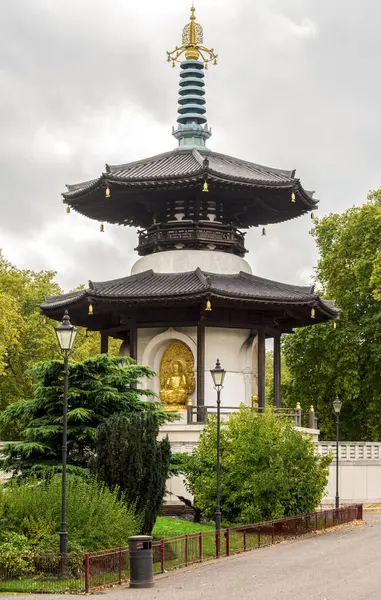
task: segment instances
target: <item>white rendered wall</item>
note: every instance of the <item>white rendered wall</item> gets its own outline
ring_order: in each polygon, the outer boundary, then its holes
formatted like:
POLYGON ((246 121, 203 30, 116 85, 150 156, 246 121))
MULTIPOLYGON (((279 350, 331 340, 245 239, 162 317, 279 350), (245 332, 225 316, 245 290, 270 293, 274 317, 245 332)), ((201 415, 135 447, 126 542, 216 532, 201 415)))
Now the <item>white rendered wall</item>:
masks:
POLYGON ((177 250, 172 251, 160 252, 148 256, 142 257, 134 264, 131 271, 131 276, 151 269, 157 273, 180 273, 193 271, 199 268, 204 271, 219 274, 235 274, 241 271, 252 274, 252 269, 247 261, 233 254, 218 251, 198 250, 177 250))
POLYGON ((250 337, 250 330, 207 327, 205 335, 205 406, 216 406, 216 392, 213 387, 213 382, 209 371, 215 366, 217 357, 226 371, 224 387, 221 393, 221 406, 228 406, 237 407, 242 403, 250 404, 250 399, 252 391, 253 353, 254 338, 250 337))
MULTIPOLYGON (((339 492, 340 502, 345 503, 381 503, 381 443, 347 442, 343 442, 339 444, 339 492)), ((317 445, 317 450, 320 455, 327 455, 330 451, 334 456, 334 460, 331 465, 328 484, 325 497, 322 503, 333 504, 336 493, 336 446, 335 442, 319 442, 317 445)))

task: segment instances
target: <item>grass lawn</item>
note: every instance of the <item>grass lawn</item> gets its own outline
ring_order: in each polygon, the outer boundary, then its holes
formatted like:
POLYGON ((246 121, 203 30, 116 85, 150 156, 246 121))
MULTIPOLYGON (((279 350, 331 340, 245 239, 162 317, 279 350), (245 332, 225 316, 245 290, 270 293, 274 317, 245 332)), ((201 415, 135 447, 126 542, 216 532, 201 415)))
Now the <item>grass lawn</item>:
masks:
POLYGON ((169 517, 158 517, 153 530, 153 535, 155 539, 159 539, 177 537, 185 534, 211 531, 215 529, 213 524, 208 525, 195 523, 186 520, 169 517))

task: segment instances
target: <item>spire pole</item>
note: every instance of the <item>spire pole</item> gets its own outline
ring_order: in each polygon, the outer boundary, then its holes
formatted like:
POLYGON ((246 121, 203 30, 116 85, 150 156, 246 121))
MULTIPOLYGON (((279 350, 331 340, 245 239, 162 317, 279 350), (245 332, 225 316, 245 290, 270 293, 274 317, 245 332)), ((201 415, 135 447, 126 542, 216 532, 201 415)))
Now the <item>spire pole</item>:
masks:
POLYGON ((184 27, 182 37, 182 45, 171 52, 167 51, 167 61, 172 63, 173 68, 179 62, 181 67, 178 116, 178 128, 173 130, 173 134, 179 143, 179 149, 187 150, 194 148, 200 149, 205 148, 205 142, 212 135, 206 120, 204 69, 207 69, 210 62, 217 66, 218 55, 211 49, 204 46, 202 26, 196 20, 194 0, 191 9, 190 22, 184 27))

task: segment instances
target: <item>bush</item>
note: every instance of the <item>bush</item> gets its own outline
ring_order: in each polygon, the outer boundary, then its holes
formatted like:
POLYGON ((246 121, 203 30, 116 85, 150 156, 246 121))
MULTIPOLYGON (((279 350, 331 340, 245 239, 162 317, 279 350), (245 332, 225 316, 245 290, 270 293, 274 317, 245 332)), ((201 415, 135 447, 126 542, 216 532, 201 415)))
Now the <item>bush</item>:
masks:
MULTIPOLYGON (((67 496, 67 512, 69 551, 93 551, 126 545, 130 536, 139 532, 140 522, 133 509, 128 507, 118 499, 118 489, 113 492, 93 479, 86 480, 71 475, 68 479, 67 496)), ((2 488, 0 494, 0 516, 7 529, 22 534, 33 546, 34 552, 59 552, 59 537, 61 514, 61 478, 56 476, 47 480, 29 480, 19 485, 15 483, 2 488)))
MULTIPOLYGON (((253 523, 305 513, 314 511, 322 499, 328 478, 328 468, 331 458, 316 456, 314 444, 310 438, 303 437, 287 419, 277 417, 269 408, 264 414, 258 414, 245 407, 241 407, 240 411, 231 415, 227 422, 221 426, 221 507, 223 520, 232 523, 253 523)), ((189 490, 195 497, 198 506, 206 518, 213 518, 215 509, 216 495, 216 419, 212 419, 204 429, 199 443, 192 456, 188 460, 185 468, 189 490)))
POLYGON ((26 536, 13 532, 6 532, 1 535, 0 552, 0 578, 18 577, 30 573, 34 572, 34 566, 33 555, 30 553, 32 548, 30 543, 26 536))

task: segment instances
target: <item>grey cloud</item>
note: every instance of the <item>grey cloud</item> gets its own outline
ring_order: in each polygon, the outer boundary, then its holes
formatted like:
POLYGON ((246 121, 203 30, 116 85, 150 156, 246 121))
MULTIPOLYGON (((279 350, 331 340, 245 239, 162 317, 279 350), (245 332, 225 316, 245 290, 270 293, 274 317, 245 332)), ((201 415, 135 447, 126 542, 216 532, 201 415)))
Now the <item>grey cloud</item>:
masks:
MULTIPOLYGON (((134 2, 122 0, 3 0, 0 39, 0 133, 1 214, 0 231, 22 248, 24 240, 33 238, 51 222, 64 218, 60 197, 64 184, 98 176, 105 162, 120 163, 174 147, 170 131, 176 119, 178 72, 165 65, 165 51, 180 42, 181 29, 188 17, 188 4, 172 0, 134 2), (136 116, 138 112, 153 128, 136 129, 136 116), (118 117, 126 107, 130 111, 118 124, 118 117), (109 118, 111 125, 107 135, 102 129, 109 118), (169 135, 161 135, 165 124, 169 135)), ((314 0, 207 0, 198 6, 198 15, 204 26, 206 44, 214 45, 220 56, 220 67, 210 69, 207 79, 208 117, 214 133, 209 147, 219 151, 280 168, 295 168, 307 188, 314 189, 321 200, 320 215, 363 202, 367 191, 380 185, 379 158, 381 85, 379 78, 381 4, 375 0, 318 3, 314 0)), ((311 272, 317 254, 308 232, 311 224, 309 217, 268 229, 266 239, 257 231, 248 232, 249 258, 257 274, 297 282, 311 272)), ((133 259, 136 231, 112 229, 113 245, 57 237, 56 245, 64 250, 73 269, 65 272, 63 264, 56 264, 60 281, 67 289, 87 280, 124 275, 133 259)), ((48 257, 38 247, 34 253, 26 250, 23 263, 34 269, 50 265, 48 257)))

